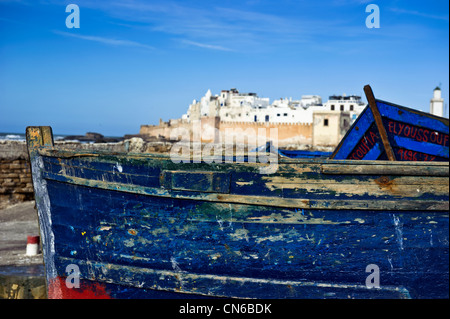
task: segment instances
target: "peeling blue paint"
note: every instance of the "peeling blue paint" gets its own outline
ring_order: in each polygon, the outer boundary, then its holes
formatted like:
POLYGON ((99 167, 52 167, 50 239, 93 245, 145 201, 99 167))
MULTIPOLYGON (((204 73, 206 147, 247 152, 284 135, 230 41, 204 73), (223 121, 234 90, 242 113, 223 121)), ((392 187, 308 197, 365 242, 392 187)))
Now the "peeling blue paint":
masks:
POLYGON ((363 167, 372 173, 345 173, 361 170, 361 162, 321 159, 280 161, 279 170, 271 176, 257 174, 259 167, 228 164, 173 164, 167 156, 134 156, 103 154, 81 156, 79 152, 59 150, 53 147, 34 153, 42 162, 42 166, 32 172, 43 178, 49 206, 51 222, 46 224, 45 232, 53 234, 53 246, 43 253, 47 265, 54 264, 55 277, 64 277, 67 264, 79 265, 82 282, 100 282, 109 296, 120 298, 132 296, 145 298, 157 296, 286 298, 448 298, 449 283, 448 260, 449 229, 448 224, 448 165, 419 163, 385 163, 366 161, 363 167), (381 275, 381 289, 365 288, 366 268, 368 264, 377 264, 381 275), (195 177, 189 185, 191 169, 195 177), (119 163, 123 171, 115 169, 119 163))

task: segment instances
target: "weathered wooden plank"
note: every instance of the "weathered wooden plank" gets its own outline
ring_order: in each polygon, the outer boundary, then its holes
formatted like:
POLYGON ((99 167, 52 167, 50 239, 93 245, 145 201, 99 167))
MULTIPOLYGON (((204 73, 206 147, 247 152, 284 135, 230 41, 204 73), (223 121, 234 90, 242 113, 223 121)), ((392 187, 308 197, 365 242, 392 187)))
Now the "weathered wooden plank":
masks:
POLYGON ((53 135, 51 127, 47 126, 29 126, 26 130, 27 140, 32 144, 35 149, 39 146, 44 146, 51 147, 54 145, 53 142, 53 135))
MULTIPOLYGON (((395 174, 406 174, 410 171, 416 172, 417 170, 392 170, 384 166, 356 166, 352 169, 345 167, 333 165, 321 165, 322 171, 325 175, 319 174, 318 170, 298 173, 297 171, 265 176, 255 173, 233 173, 232 188, 239 188, 241 193, 247 189, 261 195, 261 190, 253 186, 259 184, 265 185, 268 191, 285 188, 294 188, 297 183, 300 187, 304 184, 320 184, 326 186, 332 184, 338 184, 346 188, 356 183, 362 186, 388 188, 400 185, 422 185, 419 189, 425 186, 448 185, 448 179, 437 177, 432 178, 418 177, 385 176, 391 172, 395 174), (378 174, 383 173, 384 177, 377 175, 362 175, 363 171, 369 173, 378 174), (355 173, 360 173, 357 178, 355 173)), ((79 166, 71 166, 64 164, 49 163, 44 159, 44 165, 46 169, 54 174, 61 174, 76 177, 92 179, 116 183, 121 183, 155 187, 159 187, 161 180, 167 189, 172 189, 172 177, 170 177, 170 184, 164 184, 168 179, 161 175, 159 169, 153 168, 146 169, 144 174, 135 174, 125 173, 128 169, 119 164, 109 164, 111 171, 93 167, 86 168, 86 164, 78 163, 79 166), (118 165, 121 171, 117 170, 118 165)), ((214 180, 209 181, 208 185, 215 187, 216 191, 226 193, 230 185, 230 174, 225 172, 218 172, 210 171, 211 176, 214 180)), ((448 172, 448 166, 434 167, 418 171, 422 175, 436 175, 446 176, 448 172)), ((183 189, 188 190, 194 183, 189 182, 189 174, 183 172, 185 186, 181 188, 177 186, 173 189, 183 189)), ((207 174, 193 171, 192 176, 196 174, 207 174)), ((406 186, 404 190, 406 195, 409 191, 406 186)), ((213 192, 213 187, 208 190, 213 192)), ((351 188, 348 194, 352 194, 351 188)), ((330 186, 335 189, 336 185, 330 186)))
MULTIPOLYGON (((81 150, 77 150, 76 154, 71 150, 42 148, 38 150, 39 155, 51 158, 78 158, 89 161, 96 161, 100 162, 104 161, 109 162, 113 161, 117 162, 128 161, 134 165, 144 165, 144 167, 163 167, 170 170, 185 169, 204 169, 205 163, 171 163, 171 159, 169 155, 160 153, 154 154, 151 153, 126 155, 127 154, 116 154, 112 155, 103 151, 98 151, 94 154, 81 150), (70 156, 71 154, 80 155, 79 157, 75 156, 70 156)), ((436 162, 398 162, 376 161, 342 160, 338 160, 318 158, 311 159, 307 158, 298 159, 294 158, 286 158, 280 157, 278 160, 278 168, 277 173, 290 172, 297 171, 298 173, 307 172, 315 172, 322 164, 345 166, 361 165, 367 167, 374 165, 384 165, 384 167, 392 167, 393 170, 398 169, 401 175, 401 168, 410 167, 411 172, 418 168, 435 167, 445 167, 449 164, 436 162)), ((235 165, 238 163, 219 163, 206 164, 211 170, 218 169, 231 169, 238 172, 243 171, 252 171, 258 174, 261 163, 245 163, 245 165, 235 165)))
POLYGON ((105 181, 103 182, 120 183, 156 187, 160 187, 160 169, 158 168, 149 167, 139 173, 135 169, 131 169, 129 163, 128 165, 117 162, 102 162, 95 165, 88 160, 82 161, 78 160, 62 160, 58 161, 55 159, 44 157, 43 162, 45 170, 53 174, 60 174, 64 176, 70 176, 105 181))
POLYGON ((181 190, 205 192, 228 193, 230 186, 230 173, 224 172, 204 171, 206 172, 194 171, 169 171, 165 170, 161 172, 161 184, 164 188, 174 190, 181 190))
MULTIPOLYGON (((276 223, 313 224, 372 224, 377 223, 372 216, 376 216, 376 211, 372 211, 351 213, 347 210, 345 214, 337 210, 300 210, 293 207, 280 209, 275 207, 259 206, 251 206, 243 204, 237 204, 203 201, 199 202, 167 197, 155 198, 127 193, 123 193, 96 191, 91 191, 87 188, 80 186, 60 183, 49 180, 47 185, 52 192, 64 188, 66 196, 59 196, 52 199, 55 205, 62 208, 54 217, 54 221, 59 223, 60 218, 69 218, 73 223, 82 225, 90 220, 98 220, 97 215, 101 216, 102 220, 109 223, 114 223, 117 218, 139 217, 146 218, 155 218, 163 216, 167 218, 181 218, 181 211, 187 209, 190 215, 189 220, 215 221, 219 220, 249 223, 276 223), (94 203, 107 200, 108 206, 100 207, 94 203), (76 212, 79 207, 84 211, 83 215, 76 212), (114 209, 114 215, 109 211, 114 209), (364 218, 354 217, 364 215, 364 218)), ((411 220, 426 224, 433 219, 422 211, 416 212, 404 212, 411 220)), ((443 213, 436 213, 432 218, 438 218, 443 213)), ((448 217, 448 212, 444 212, 443 218, 448 217)))
POLYGON ((398 167, 386 165, 351 165, 353 166, 330 164, 322 164, 321 168, 323 174, 336 174, 359 175, 395 175, 418 176, 449 176, 449 168, 448 164, 444 165, 438 165, 434 166, 432 165, 424 167, 416 166, 404 166, 398 167))
MULTIPOLYGON (((301 175, 289 176, 276 175, 274 176, 265 176, 261 177, 261 181, 265 183, 275 183, 287 185, 318 184, 326 185, 331 184, 335 184, 354 185, 359 183, 363 186, 378 185, 381 183, 393 183, 397 185, 428 185, 433 186, 440 185, 449 186, 449 180, 447 177, 425 176, 379 175, 361 175, 357 177, 346 174, 327 174, 314 176, 310 176, 306 174, 301 175)), ((248 178, 237 175, 233 181, 235 183, 245 185, 252 185, 256 183, 248 182, 248 178)))
MULTIPOLYGON (((409 292, 405 288, 385 286, 380 289, 369 289, 364 285, 330 283, 326 282, 294 281, 288 281, 258 278, 225 276, 206 274, 199 274, 187 273, 180 270, 164 270, 139 268, 120 266, 99 262, 81 262, 80 266, 81 270, 94 280, 103 281, 133 287, 139 286, 145 288, 209 296, 247 298, 246 291, 265 299, 282 298, 356 298, 410 298, 409 292)), ((67 265, 74 262, 74 260, 60 258, 61 270, 67 265)))
MULTIPOLYGON (((411 177, 364 175, 355 176, 354 172, 385 173, 389 166, 383 165, 358 165, 355 169, 342 171, 342 166, 330 166, 339 170, 330 170, 328 166, 321 165, 323 173, 348 173, 349 177, 338 174, 332 175, 328 174, 322 175, 317 164, 315 168, 306 170, 299 164, 301 172, 297 169, 281 170, 279 174, 266 176, 250 172, 235 172, 231 174, 231 190, 229 190, 230 184, 230 173, 214 171, 205 172, 195 171, 180 171, 176 173, 177 178, 174 183, 184 183, 177 185, 173 185, 172 171, 161 174, 159 169, 151 167, 144 170, 145 174, 138 175, 126 173, 124 171, 136 173, 124 164, 103 162, 96 166, 85 159, 83 163, 77 160, 75 168, 69 162, 60 164, 56 163, 45 164, 47 169, 53 173, 98 180, 106 182, 156 187, 160 187, 160 181, 166 189, 203 191, 219 193, 226 193, 230 191, 232 194, 274 196, 286 198, 296 198, 308 197, 312 199, 319 199, 326 198, 332 195, 333 199, 354 198, 380 198, 392 196, 403 196, 407 198, 418 198, 425 194, 433 194, 433 196, 446 196, 448 180, 441 178, 432 178, 422 177, 415 179, 411 177), (199 184, 191 180, 197 175, 205 179, 203 184, 206 188, 198 189, 199 184), (358 184, 358 188, 353 187, 358 184)), ((419 170, 423 174, 446 175, 441 170, 448 171, 448 166, 440 165, 441 171, 437 170, 438 166, 430 166, 435 171, 419 170)), ((395 174, 400 170, 393 170, 395 174)), ((399 173, 407 174, 403 170, 399 173)), ((411 166, 406 166, 411 170, 411 166)))
POLYGON ((199 200, 233 203, 243 203, 253 205, 264 205, 278 207, 285 207, 308 208, 350 209, 371 210, 369 209, 384 210, 448 210, 449 206, 449 201, 444 201, 440 202, 435 200, 408 200, 406 199, 401 201, 380 199, 370 201, 366 199, 355 200, 349 199, 333 199, 333 195, 328 199, 290 198, 285 198, 273 196, 249 196, 230 194, 207 193, 175 191, 170 191, 158 188, 138 186, 128 184, 116 183, 110 183, 101 181, 44 173, 45 178, 90 187, 127 192, 131 193, 165 197, 170 197, 182 199, 199 200))

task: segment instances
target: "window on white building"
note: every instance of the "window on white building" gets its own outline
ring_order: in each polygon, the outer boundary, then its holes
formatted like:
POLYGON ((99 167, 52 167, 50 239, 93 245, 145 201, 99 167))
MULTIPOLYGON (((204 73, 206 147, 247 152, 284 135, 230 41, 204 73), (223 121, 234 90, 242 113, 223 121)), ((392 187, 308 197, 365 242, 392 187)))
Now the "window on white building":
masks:
POLYGON ((334 111, 335 109, 335 105, 331 105, 331 110, 334 111))
POLYGON ((340 105, 340 110, 343 111, 344 111, 344 105, 340 105))
POLYGON ((328 126, 328 119, 324 119, 324 126, 328 126))

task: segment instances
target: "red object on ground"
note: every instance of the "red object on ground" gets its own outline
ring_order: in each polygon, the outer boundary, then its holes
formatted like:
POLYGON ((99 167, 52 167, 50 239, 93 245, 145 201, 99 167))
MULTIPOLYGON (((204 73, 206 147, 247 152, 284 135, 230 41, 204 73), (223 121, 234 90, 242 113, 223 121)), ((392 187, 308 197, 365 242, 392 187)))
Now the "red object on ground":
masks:
POLYGON ((27 244, 39 244, 40 240, 39 236, 27 236, 27 244))

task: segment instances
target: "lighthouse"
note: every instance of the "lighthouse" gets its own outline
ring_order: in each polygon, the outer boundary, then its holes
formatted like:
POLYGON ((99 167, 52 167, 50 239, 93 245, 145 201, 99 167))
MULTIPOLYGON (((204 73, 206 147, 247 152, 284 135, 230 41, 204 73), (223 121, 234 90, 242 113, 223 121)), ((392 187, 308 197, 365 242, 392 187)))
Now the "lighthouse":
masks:
POLYGON ((441 91, 440 87, 436 87, 433 93, 433 97, 430 101, 430 113, 437 116, 443 117, 444 109, 444 101, 442 97, 441 96, 441 91))

